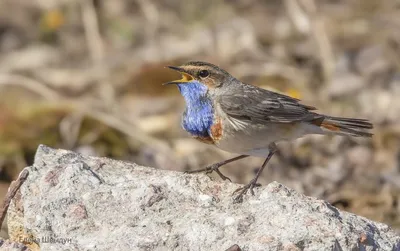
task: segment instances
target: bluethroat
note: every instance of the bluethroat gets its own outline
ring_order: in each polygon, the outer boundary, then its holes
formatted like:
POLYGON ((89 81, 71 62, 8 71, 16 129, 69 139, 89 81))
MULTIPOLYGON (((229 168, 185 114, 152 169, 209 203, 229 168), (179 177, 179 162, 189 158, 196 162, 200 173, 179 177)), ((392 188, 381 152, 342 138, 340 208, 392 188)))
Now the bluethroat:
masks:
POLYGON ((256 175, 248 184, 235 191, 239 195, 235 198, 235 202, 241 202, 245 193, 249 191, 254 195, 253 188, 258 185, 257 181, 268 162, 277 150, 276 143, 280 141, 286 141, 296 139, 308 134, 328 134, 361 137, 369 137, 373 135, 366 130, 374 128, 368 120, 362 119, 336 117, 315 113, 316 107, 301 104, 300 100, 281 94, 243 83, 224 70, 212 64, 204 62, 189 62, 178 67, 172 66, 168 67, 182 74, 182 79, 166 83, 164 84, 176 84, 186 103, 186 108, 182 117, 182 127, 197 140, 213 145, 225 151, 238 154, 238 156, 212 165, 205 168, 189 172, 215 172, 224 180, 229 179, 220 172, 219 168, 228 163, 251 156, 257 156, 266 158, 256 175))

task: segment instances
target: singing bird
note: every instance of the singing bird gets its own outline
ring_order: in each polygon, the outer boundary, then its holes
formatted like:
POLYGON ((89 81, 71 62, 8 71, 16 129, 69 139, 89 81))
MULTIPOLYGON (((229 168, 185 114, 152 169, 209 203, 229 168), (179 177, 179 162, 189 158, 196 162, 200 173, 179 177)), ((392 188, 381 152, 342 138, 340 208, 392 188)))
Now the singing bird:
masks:
POLYGON ((315 113, 316 107, 301 104, 299 99, 294 98, 241 82, 226 71, 211 63, 196 61, 177 66, 167 66, 183 75, 181 79, 163 84, 176 84, 186 103, 186 108, 182 117, 182 127, 197 140, 213 145, 225 151, 240 154, 236 157, 219 162, 202 169, 189 172, 215 172, 224 180, 229 179, 220 172, 219 168, 228 163, 250 156, 264 157, 265 161, 253 179, 246 185, 235 191, 239 193, 235 200, 240 203, 243 199, 243 195, 249 191, 254 195, 253 189, 257 184, 258 178, 273 155, 277 150, 276 143, 280 141, 288 141, 296 139, 308 134, 328 134, 361 137, 371 137, 372 135, 368 130, 374 127, 367 119, 360 119, 336 117, 315 113))

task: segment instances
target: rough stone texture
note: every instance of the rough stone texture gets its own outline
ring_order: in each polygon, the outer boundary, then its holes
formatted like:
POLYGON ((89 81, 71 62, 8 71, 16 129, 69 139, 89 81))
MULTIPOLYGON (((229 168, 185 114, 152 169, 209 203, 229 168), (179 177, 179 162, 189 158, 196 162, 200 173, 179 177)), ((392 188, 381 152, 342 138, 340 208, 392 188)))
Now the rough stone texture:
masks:
POLYGON ((227 182, 213 181, 204 174, 194 175, 155 169, 105 158, 88 157, 64 150, 55 150, 45 146, 40 146, 37 152, 34 165, 28 168, 30 173, 28 179, 10 206, 8 221, 11 241, 23 241, 33 249, 54 250, 225 250, 236 244, 243 250, 400 250, 400 237, 386 225, 374 222, 350 213, 342 212, 324 201, 302 195, 276 182, 257 189, 255 196, 247 196, 242 204, 233 204, 231 194, 240 185, 227 182), (38 240, 38 245, 28 240, 38 240))
POLYGON ((15 242, 9 240, 5 240, 1 238, 0 239, 0 250, 3 251, 25 251, 29 250, 28 247, 23 244, 15 242))

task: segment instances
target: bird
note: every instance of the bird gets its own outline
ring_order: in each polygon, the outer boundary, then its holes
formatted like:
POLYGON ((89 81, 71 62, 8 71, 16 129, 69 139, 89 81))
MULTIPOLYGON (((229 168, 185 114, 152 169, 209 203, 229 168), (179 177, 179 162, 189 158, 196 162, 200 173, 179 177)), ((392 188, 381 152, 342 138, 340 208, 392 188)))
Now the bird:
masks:
POLYGON ((249 191, 254 196, 253 189, 259 185, 257 181, 269 161, 278 150, 277 143, 284 141, 291 141, 310 134, 335 135, 361 137, 372 137, 373 133, 368 131, 374 127, 367 119, 349 118, 331 116, 315 112, 316 107, 303 104, 300 99, 295 98, 242 82, 223 69, 211 63, 198 61, 191 61, 179 66, 166 66, 182 75, 181 79, 165 83, 162 85, 176 85, 185 102, 185 109, 182 116, 181 125, 192 137, 204 143, 211 144, 224 151, 237 154, 236 157, 219 162, 198 170, 189 171, 189 173, 209 172, 215 172, 224 180, 231 180, 218 169, 224 165, 251 156, 266 158, 255 176, 250 182, 234 191, 235 196, 234 201, 239 203, 243 201, 243 196, 249 191))

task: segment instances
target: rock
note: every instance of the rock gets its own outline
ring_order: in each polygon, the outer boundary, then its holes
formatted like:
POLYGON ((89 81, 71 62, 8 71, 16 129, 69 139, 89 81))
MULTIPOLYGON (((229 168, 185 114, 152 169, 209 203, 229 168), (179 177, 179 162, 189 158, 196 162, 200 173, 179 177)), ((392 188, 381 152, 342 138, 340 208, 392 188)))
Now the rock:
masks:
POLYGON ((20 243, 14 242, 9 240, 5 240, 1 238, 0 239, 0 250, 5 251, 27 251, 28 249, 28 247, 20 243))
POLYGON ((400 237, 387 226, 350 213, 340 211, 325 201, 305 196, 276 182, 260 188, 255 189, 255 196, 246 196, 242 204, 234 204, 231 195, 240 185, 227 182, 213 181, 204 174, 192 175, 172 171, 160 170, 105 158, 87 157, 67 150, 55 150, 42 145, 36 153, 34 165, 27 168, 29 172, 28 178, 12 202, 8 214, 8 227, 11 241, 24 241, 33 250, 117 250, 278 250, 400 250, 400 237))

